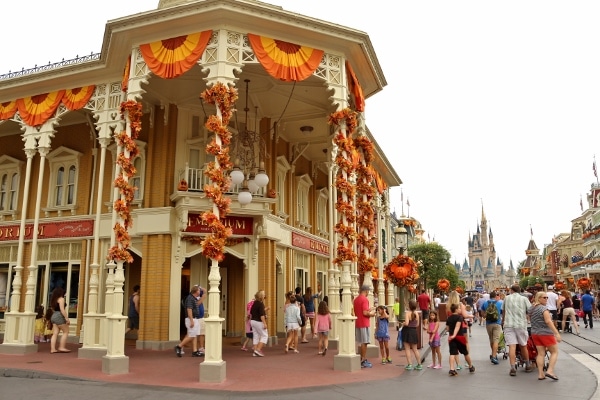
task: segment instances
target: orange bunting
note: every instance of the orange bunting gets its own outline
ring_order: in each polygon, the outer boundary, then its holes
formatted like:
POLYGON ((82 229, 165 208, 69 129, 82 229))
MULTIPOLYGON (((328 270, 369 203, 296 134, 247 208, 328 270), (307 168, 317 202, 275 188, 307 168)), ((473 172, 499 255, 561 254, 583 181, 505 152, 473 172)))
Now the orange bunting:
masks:
POLYGON ((259 62, 272 77, 285 81, 302 81, 312 75, 321 62, 324 51, 279 40, 264 37, 252 34, 248 34, 248 38, 251 46, 259 62))
POLYGON ((17 110, 17 105, 16 101, 7 101, 9 102, 0 103, 0 121, 3 120, 7 120, 13 117, 17 110))
POLYGON ((128 90, 128 85, 130 76, 131 58, 131 54, 127 59, 123 73, 123 75, 121 85, 121 90, 126 93, 128 90))
POLYGON ((65 90, 61 90, 53 92, 23 98, 16 101, 19 113, 25 123, 30 126, 39 126, 46 122, 55 112, 63 98, 65 90))
POLYGON ((363 112, 365 108, 365 100, 364 95, 362 89, 354 72, 348 61, 346 61, 347 83, 350 91, 354 98, 355 105, 358 112, 363 112))
POLYGON ((181 75, 191 69, 202 55, 212 35, 212 30, 191 34, 163 40, 147 44, 140 45, 140 50, 145 61, 151 71, 155 74, 165 79, 172 79, 181 75))
POLYGON ((95 85, 91 85, 84 87, 66 90, 64 95, 62 101, 66 108, 72 111, 81 109, 85 106, 93 94, 95 89, 95 85))

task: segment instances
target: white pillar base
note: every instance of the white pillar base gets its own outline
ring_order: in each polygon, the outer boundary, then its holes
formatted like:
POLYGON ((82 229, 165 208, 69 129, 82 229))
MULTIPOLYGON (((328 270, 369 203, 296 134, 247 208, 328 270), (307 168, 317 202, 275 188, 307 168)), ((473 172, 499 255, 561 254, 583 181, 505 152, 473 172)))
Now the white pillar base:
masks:
POLYGON ((107 356, 103 356, 102 359, 102 372, 106 374, 111 375, 124 374, 129 373, 129 357, 125 356, 113 356, 115 357, 107 356))
POLYGON ((226 362, 221 360, 216 362, 204 362, 200 363, 199 370, 199 382, 204 383, 221 383, 225 381, 226 377, 226 362))
POLYGON ((35 344, 0 344, 0 354, 23 355, 38 352, 38 345, 34 343, 35 344))
POLYGON ((334 355, 334 370, 341 371, 349 372, 353 372, 361 369, 360 360, 360 355, 357 354, 353 355, 334 355))
POLYGON ((380 354, 380 350, 378 345, 370 344, 367 345, 366 357, 369 358, 378 358, 380 354))

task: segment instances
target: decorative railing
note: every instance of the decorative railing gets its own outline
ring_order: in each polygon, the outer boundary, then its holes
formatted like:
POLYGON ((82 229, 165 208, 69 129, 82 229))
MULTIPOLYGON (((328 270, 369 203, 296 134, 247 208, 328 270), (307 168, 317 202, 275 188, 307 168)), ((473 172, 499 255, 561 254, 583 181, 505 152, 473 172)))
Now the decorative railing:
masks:
MULTIPOLYGON (((187 191, 194 192, 204 192, 205 185, 210 184, 210 180, 208 178, 205 174, 206 167, 200 168, 190 168, 187 164, 185 170, 180 173, 179 177, 179 181, 186 180, 187 184, 187 191)), ((241 189, 243 185, 232 185, 226 193, 231 194, 237 194, 241 189)), ((256 193, 252 193, 253 196, 260 197, 265 197, 266 188, 260 188, 256 193)))
POLYGON ((51 70, 73 65, 81 64, 89 62, 97 61, 100 59, 101 53, 92 53, 89 55, 80 57, 76 56, 74 59, 64 60, 54 63, 48 63, 47 65, 37 66, 27 69, 23 68, 22 70, 13 72, 11 71, 5 74, 0 75, 0 80, 6 80, 51 70))

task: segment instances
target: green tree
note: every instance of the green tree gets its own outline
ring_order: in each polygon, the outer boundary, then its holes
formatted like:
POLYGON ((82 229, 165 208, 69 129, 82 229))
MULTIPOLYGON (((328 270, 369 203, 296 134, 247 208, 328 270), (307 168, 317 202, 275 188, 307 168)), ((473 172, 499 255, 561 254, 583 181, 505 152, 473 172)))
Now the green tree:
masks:
POLYGON ((408 248, 408 255, 416 261, 419 267, 418 272, 425 284, 426 288, 437 288, 438 279, 445 278, 449 280, 453 289, 458 283, 458 275, 450 260, 450 253, 443 247, 437 243, 426 243, 424 244, 417 244, 408 248))

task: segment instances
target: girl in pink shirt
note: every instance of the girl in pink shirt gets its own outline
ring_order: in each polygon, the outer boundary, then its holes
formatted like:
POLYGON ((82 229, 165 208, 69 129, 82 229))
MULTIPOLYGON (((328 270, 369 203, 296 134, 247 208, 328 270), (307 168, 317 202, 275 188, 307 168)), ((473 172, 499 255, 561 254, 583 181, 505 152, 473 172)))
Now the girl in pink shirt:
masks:
POLYGON ((332 325, 331 315, 326 302, 321 300, 318 307, 318 311, 315 320, 315 331, 317 332, 319 341, 318 348, 318 354, 324 356, 326 355, 328 344, 328 334, 331 329, 332 325))

